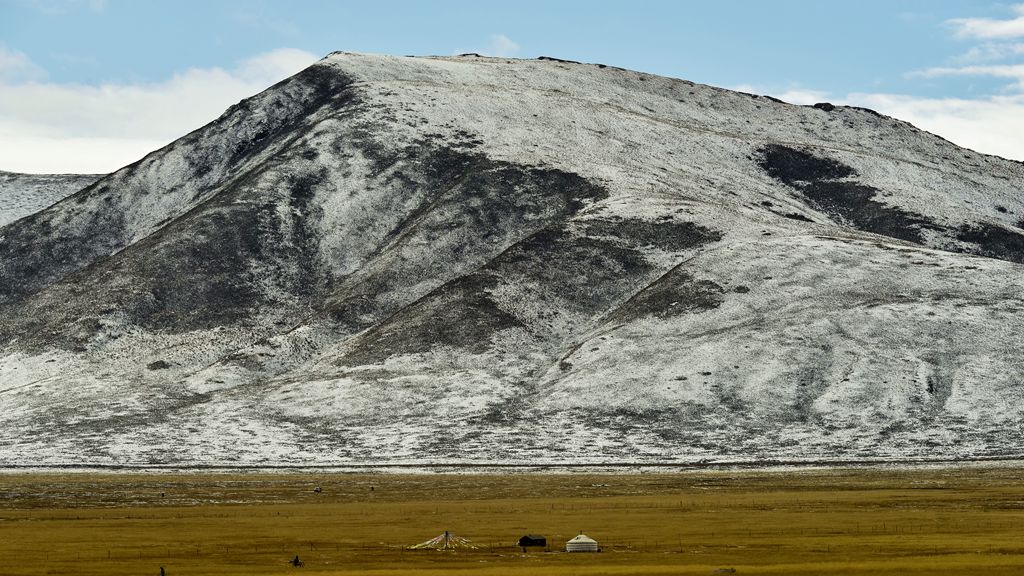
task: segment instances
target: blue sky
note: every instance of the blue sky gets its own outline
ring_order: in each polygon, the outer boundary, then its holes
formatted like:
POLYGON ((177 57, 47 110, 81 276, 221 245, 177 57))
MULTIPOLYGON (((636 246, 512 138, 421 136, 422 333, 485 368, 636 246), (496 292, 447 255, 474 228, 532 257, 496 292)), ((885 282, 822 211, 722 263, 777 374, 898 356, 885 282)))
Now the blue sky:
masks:
POLYGON ((721 86, 772 94, 797 104, 825 100, 871 106, 978 150, 1024 159, 1024 87, 1024 4, 971 0, 862 0, 856 3, 819 0, 613 1, 482 2, 446 1, 290 1, 0 0, 0 169, 39 172, 112 170, 216 117, 226 106, 292 73, 332 50, 424 55, 474 52, 528 58, 544 55, 609 64, 721 86))

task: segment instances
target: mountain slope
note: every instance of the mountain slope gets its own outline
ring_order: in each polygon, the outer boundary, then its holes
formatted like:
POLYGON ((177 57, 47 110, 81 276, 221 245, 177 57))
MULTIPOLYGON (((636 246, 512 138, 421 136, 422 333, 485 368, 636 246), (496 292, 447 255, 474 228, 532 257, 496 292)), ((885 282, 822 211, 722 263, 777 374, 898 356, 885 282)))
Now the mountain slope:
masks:
POLYGON ((0 230, 0 463, 237 464, 241 465, 456 461, 477 462, 654 461, 1018 456, 1023 393, 1024 165, 971 152, 891 118, 851 107, 796 107, 770 99, 597 65, 468 57, 402 58, 335 53, 294 77, 229 109, 220 119, 59 203, 0 230))

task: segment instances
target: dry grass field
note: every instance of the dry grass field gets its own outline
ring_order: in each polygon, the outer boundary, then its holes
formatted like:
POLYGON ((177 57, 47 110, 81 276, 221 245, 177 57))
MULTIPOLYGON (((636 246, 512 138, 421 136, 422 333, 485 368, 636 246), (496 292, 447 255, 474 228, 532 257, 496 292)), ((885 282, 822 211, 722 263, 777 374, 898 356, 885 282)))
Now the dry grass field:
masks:
POLYGON ((10 474, 0 476, 0 575, 154 575, 183 575, 366 574, 602 575, 730 573, 803 575, 902 574, 1024 574, 1024 469, 973 468, 898 470, 886 469, 664 473, 620 475, 552 474, 459 475, 231 474, 10 474), (405 546, 429 539, 447 529, 480 545, 478 550, 448 552, 404 550, 405 546), (567 554, 558 550, 581 530, 600 542, 603 553, 567 554), (547 535, 551 551, 533 550, 524 555, 513 543, 527 532, 547 535), (297 554, 306 563, 302 569, 286 564, 297 554))

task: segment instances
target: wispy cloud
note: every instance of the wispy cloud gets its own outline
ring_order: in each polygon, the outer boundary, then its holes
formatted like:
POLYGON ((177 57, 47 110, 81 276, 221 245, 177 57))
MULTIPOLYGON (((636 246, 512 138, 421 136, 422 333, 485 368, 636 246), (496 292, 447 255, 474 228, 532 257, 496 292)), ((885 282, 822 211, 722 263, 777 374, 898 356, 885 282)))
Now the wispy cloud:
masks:
POLYGON ((954 63, 964 65, 987 63, 1024 56, 1024 43, 995 43, 987 42, 983 44, 969 48, 965 53, 953 60, 954 63))
POLYGON ((265 3, 251 3, 232 12, 232 19, 237 23, 246 27, 265 32, 269 32, 280 36, 291 37, 298 36, 301 32, 299 26, 292 21, 270 12, 265 3))
POLYGON ((95 13, 100 13, 105 11, 107 7, 107 0, 21 0, 23 4, 27 4, 41 13, 49 15, 62 15, 82 9, 85 9, 95 13))
POLYGON ((964 54, 951 60, 947 66, 937 66, 911 72, 906 76, 922 78, 965 77, 969 76, 997 78, 1012 81, 1004 87, 1007 92, 1024 92, 1024 43, 1018 39, 1024 38, 1024 4, 1017 4, 1011 8, 1016 17, 1009 19, 971 18, 959 18, 947 21, 956 28, 954 34, 961 39, 981 41, 975 45, 970 46, 964 54))
POLYGON ((110 172, 135 160, 149 152, 214 119, 230 105, 271 85, 316 61, 316 55, 296 49, 278 49, 246 60, 229 69, 217 68, 189 69, 158 83, 85 85, 49 83, 39 73, 40 69, 21 53, 8 50, 0 51, 0 169, 29 172, 110 172), (22 72, 13 75, 3 70, 36 70, 35 78, 22 72))
POLYGON ((912 73, 911 75, 928 78, 963 76, 983 76, 1015 80, 1016 84, 1012 87, 1024 92, 1024 64, 1003 64, 995 65, 951 67, 935 67, 912 73))
POLYGON ((948 22, 955 27, 957 36, 963 38, 992 39, 1008 39, 1024 37, 1024 4, 1018 4, 1011 7, 1016 17, 1006 20, 983 18, 964 18, 953 19, 948 22))

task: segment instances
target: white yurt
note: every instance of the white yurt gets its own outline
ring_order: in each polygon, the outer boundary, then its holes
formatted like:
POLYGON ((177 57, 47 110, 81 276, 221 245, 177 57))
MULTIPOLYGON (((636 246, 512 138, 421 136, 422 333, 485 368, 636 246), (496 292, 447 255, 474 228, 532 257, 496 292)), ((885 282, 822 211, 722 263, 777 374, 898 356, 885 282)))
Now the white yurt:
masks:
POLYGON ((598 542, 581 533, 579 535, 573 538, 566 543, 566 552, 599 552, 598 542))

